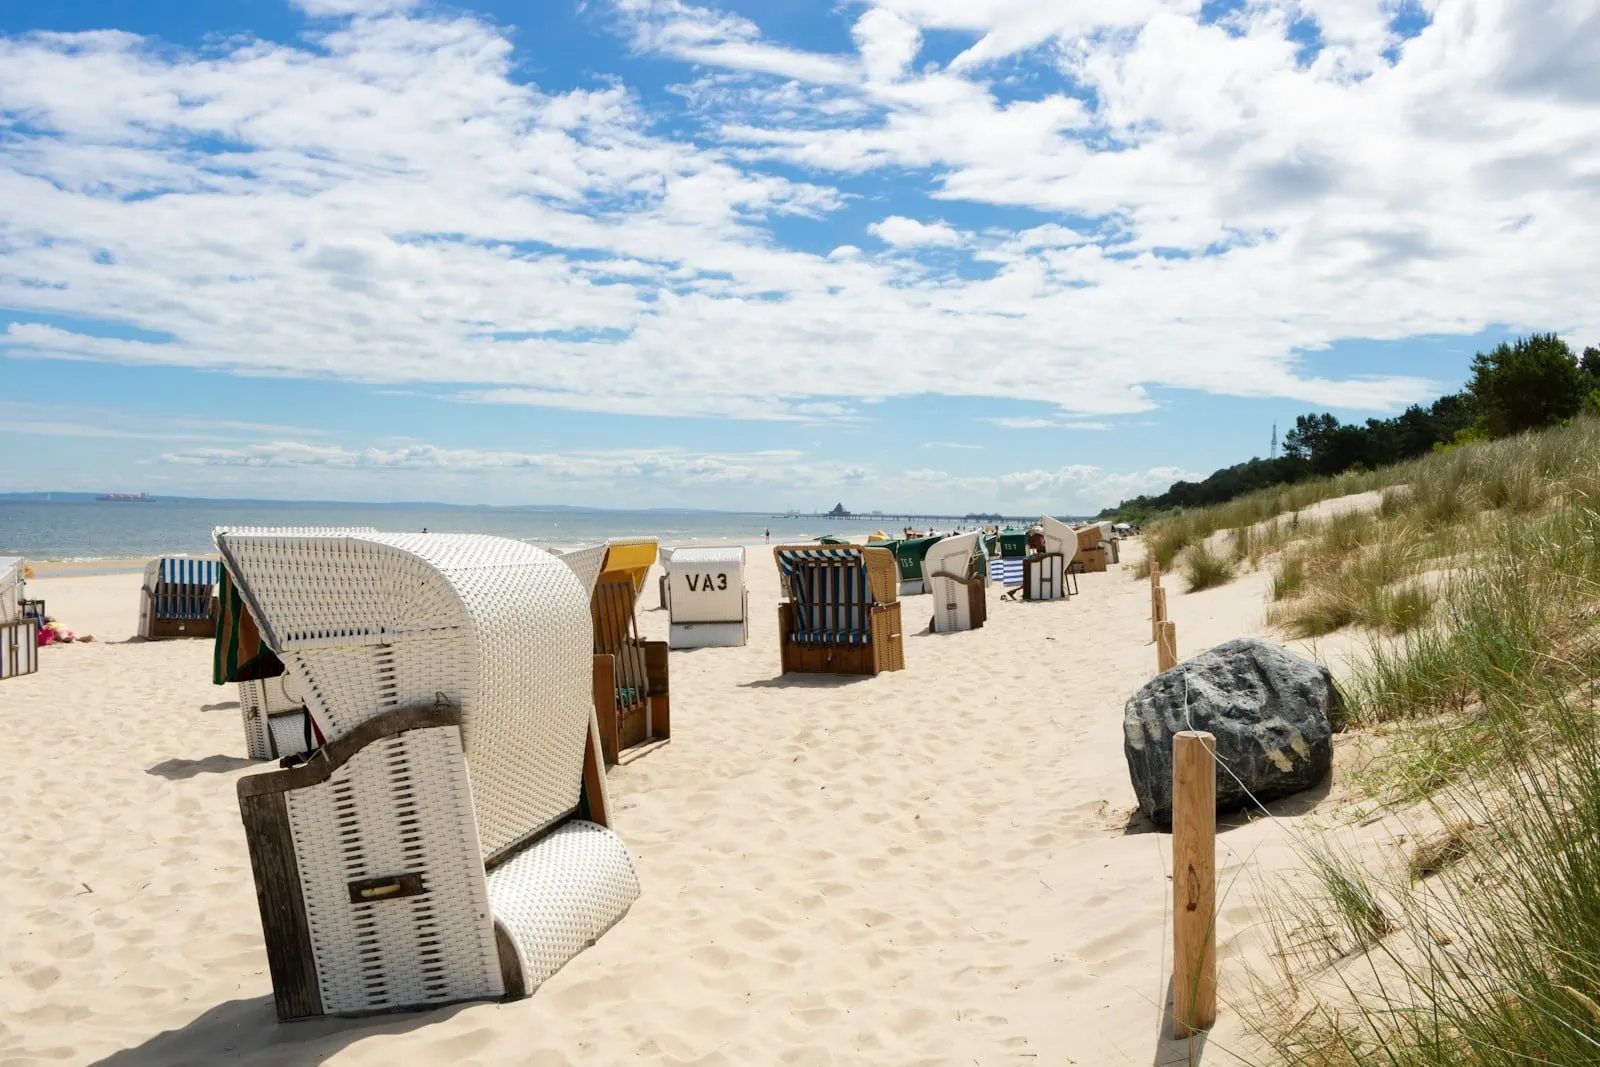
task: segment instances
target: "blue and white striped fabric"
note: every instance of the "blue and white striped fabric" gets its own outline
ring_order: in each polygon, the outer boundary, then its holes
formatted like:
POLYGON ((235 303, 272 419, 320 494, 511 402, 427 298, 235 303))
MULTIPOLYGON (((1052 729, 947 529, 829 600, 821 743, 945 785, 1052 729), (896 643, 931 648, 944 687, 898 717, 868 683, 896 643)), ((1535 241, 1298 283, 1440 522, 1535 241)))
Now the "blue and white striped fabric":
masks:
POLYGON ((868 609, 873 601, 864 560, 860 548, 847 546, 779 550, 777 554, 781 577, 792 606, 793 630, 790 636, 794 641, 819 644, 871 644, 868 609))
POLYGON ((219 561, 176 557, 161 559, 159 566, 159 579, 154 595, 156 617, 164 619, 204 619, 209 617, 214 588, 220 577, 220 565, 219 561))
POLYGON ((1020 586, 1023 582, 1023 559, 1019 557, 990 557, 989 562, 989 573, 992 581, 998 582, 1004 586, 1020 586))

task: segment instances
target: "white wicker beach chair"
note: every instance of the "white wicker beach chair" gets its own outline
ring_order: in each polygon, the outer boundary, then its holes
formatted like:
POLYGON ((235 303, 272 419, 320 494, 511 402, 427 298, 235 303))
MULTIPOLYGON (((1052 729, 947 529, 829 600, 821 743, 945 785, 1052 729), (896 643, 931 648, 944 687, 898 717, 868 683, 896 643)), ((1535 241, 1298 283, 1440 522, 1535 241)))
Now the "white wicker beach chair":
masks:
POLYGON ((745 577, 746 552, 743 546, 689 547, 662 551, 662 561, 665 572, 669 618, 669 647, 675 649, 744 646, 748 635, 748 593, 745 577))
POLYGON ((979 536, 976 532, 944 538, 930 548, 924 562, 924 570, 930 584, 935 607, 930 629, 937 633, 962 631, 981 627, 986 620, 986 587, 988 583, 981 566, 974 567, 975 553, 979 553, 979 536))
POLYGON ((1040 523, 1046 551, 1064 554, 1070 562, 1076 553, 1078 544, 1077 532, 1066 523, 1049 516, 1041 516, 1040 523))
POLYGON ((1040 523, 1045 550, 1029 556, 1024 562, 1023 598, 1027 600, 1053 600, 1066 598, 1075 591, 1075 579, 1071 566, 1076 549, 1076 537, 1070 526, 1050 516, 1041 516, 1040 523))
POLYGON ((302 754, 317 746, 311 718, 293 675, 286 672, 275 677, 239 682, 240 705, 248 758, 260 760, 277 759, 302 754))
MULTIPOLYGON (((285 673, 237 681, 242 722, 248 758, 260 760, 278 759, 307 752, 324 740, 318 735, 293 676, 285 673)), ((351 526, 299 526, 295 527, 218 527, 213 532, 231 535, 265 534, 278 537, 315 535, 376 534, 376 528, 351 526)), ((224 627, 229 605, 219 606, 218 627, 224 627)), ((217 640, 225 640, 220 632, 217 640)))
POLYGON ((528 994, 624 915, 639 891, 630 855, 608 826, 608 805, 590 694, 592 636, 588 595, 567 565, 520 541, 473 535, 382 534, 282 536, 217 532, 218 551, 268 646, 279 656, 327 742, 299 764, 240 779, 238 788, 280 1019, 373 1013, 528 994))
POLYGON ((605 542, 576 549, 560 554, 558 558, 574 573, 585 590, 586 595, 591 595, 605 560, 609 546, 605 542))
POLYGON ((0 680, 33 673, 38 669, 37 637, 41 619, 23 617, 23 584, 26 562, 20 557, 0 558, 0 680))
POLYGON ((20 617, 24 575, 25 561, 22 557, 0 557, 0 623, 10 622, 20 617))

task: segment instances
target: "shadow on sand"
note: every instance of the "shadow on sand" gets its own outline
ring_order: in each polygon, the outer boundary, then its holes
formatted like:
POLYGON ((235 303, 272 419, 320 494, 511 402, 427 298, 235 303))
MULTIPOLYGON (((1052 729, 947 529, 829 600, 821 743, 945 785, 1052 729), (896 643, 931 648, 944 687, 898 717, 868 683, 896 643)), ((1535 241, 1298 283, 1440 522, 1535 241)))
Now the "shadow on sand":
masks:
POLYGON ((1184 1039, 1176 1039, 1172 1037, 1174 1019, 1172 982, 1169 977, 1163 1011, 1158 1031, 1152 1067, 1199 1067, 1208 1036, 1207 1032, 1201 1032, 1184 1039))
POLYGON ((836 689, 860 683, 871 679, 870 675, 854 675, 793 672, 775 677, 739 683, 741 688, 776 688, 783 689, 798 688, 821 689, 836 689))
POLYGON ((218 754, 197 760, 174 758, 166 760, 147 769, 146 773, 171 780, 182 780, 192 778, 203 773, 221 773, 261 765, 261 761, 218 754))
POLYGON ((155 1035, 137 1047, 118 1051, 98 1061, 93 1067, 199 1067, 227 1063, 316 1064, 358 1040, 373 1036, 405 1033, 450 1017, 461 1005, 430 1010, 353 1019, 315 1019, 286 1024, 277 1023, 271 996, 229 1001, 209 1009, 187 1025, 155 1035))
MULTIPOLYGON (((1267 815, 1278 818, 1292 818, 1310 813, 1330 794, 1332 785, 1331 777, 1316 786, 1265 805, 1267 815)), ((1139 807, 1135 807, 1127 813, 1126 821, 1121 830, 1124 835, 1135 835, 1155 832, 1170 833, 1170 828, 1159 827, 1150 820, 1139 807)), ((1265 817, 1259 808, 1218 815, 1216 830, 1221 834, 1256 822, 1265 817)))

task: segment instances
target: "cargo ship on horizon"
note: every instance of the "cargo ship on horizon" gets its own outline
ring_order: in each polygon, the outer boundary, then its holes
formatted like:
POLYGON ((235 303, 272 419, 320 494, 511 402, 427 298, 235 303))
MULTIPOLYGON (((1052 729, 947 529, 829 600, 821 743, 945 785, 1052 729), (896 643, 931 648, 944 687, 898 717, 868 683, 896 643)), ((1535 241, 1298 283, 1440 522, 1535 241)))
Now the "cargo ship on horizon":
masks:
POLYGON ((152 502, 155 498, 146 493, 129 494, 125 493, 107 493, 96 497, 96 501, 129 502, 152 502))

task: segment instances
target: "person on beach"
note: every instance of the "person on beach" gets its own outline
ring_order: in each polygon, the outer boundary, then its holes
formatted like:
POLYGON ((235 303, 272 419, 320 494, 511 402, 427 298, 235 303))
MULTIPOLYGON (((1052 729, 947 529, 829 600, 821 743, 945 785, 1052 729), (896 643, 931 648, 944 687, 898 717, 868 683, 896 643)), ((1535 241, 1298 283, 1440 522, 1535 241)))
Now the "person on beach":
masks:
POLYGON ((770 535, 770 528, 765 529, 765 538, 767 543, 770 543, 771 536, 770 535))

